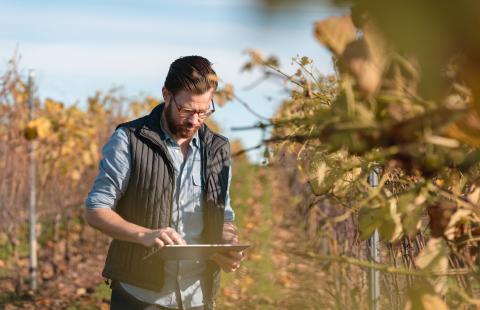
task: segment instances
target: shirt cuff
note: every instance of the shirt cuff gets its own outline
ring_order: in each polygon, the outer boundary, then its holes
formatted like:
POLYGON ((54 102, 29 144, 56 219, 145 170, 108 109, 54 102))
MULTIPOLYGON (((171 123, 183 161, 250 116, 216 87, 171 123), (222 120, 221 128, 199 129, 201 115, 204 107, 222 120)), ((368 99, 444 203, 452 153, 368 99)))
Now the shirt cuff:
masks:
POLYGON ((230 222, 235 220, 235 214, 232 208, 226 208, 224 214, 224 222, 230 222))

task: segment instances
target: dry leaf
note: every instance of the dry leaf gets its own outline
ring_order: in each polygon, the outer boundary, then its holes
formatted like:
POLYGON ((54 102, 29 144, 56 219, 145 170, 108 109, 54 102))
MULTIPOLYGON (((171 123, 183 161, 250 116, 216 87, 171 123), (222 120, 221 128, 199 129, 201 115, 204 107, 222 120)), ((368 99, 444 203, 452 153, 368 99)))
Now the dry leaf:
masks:
POLYGON ((354 40, 356 35, 356 29, 352 21, 350 16, 343 16, 339 17, 332 17, 315 23, 315 35, 317 39, 334 53, 338 56, 343 53, 347 44, 354 40))
POLYGON ((76 291, 76 295, 78 295, 78 296, 86 294, 87 291, 86 288, 78 288, 76 291))
POLYGON ((476 204, 478 204, 480 201, 480 187, 478 187, 476 186, 467 196, 468 200, 473 203, 476 204))
POLYGON ((473 220, 473 222, 478 222, 479 218, 471 218, 475 216, 474 215, 471 210, 462 209, 458 209, 450 218, 449 222, 446 229, 445 230, 444 234, 447 239, 452 240, 456 237, 455 236, 456 229, 460 223, 465 222, 469 222, 473 220))

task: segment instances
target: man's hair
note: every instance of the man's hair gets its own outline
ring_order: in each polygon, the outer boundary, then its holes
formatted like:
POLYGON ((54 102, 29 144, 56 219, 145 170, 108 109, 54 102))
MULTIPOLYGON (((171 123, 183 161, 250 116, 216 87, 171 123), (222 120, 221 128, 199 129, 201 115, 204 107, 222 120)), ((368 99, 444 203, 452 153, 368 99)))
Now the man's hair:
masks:
POLYGON ((197 95, 206 93, 211 88, 216 89, 218 85, 218 78, 209 60, 200 56, 185 56, 174 61, 170 66, 164 85, 168 91, 175 95, 182 89, 197 95))

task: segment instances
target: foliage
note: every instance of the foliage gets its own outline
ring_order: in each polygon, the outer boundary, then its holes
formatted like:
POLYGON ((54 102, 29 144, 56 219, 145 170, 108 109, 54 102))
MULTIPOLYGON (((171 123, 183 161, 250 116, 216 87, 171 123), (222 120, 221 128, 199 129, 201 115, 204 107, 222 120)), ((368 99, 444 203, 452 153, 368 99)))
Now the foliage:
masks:
POLYGON ((267 57, 254 50, 247 50, 250 59, 243 69, 250 70, 258 68, 268 77, 277 76, 288 82, 290 93, 273 119, 256 126, 261 129, 272 128, 270 138, 264 141, 267 146, 266 156, 281 162, 289 154, 297 159, 296 164, 314 195, 347 211, 329 220, 337 223, 346 220, 354 215, 357 220, 359 237, 364 241, 377 229, 386 245, 394 247, 425 233, 429 240, 420 247, 416 258, 411 254, 406 267, 435 273, 421 289, 414 289, 409 281, 407 308, 428 304, 443 307, 441 296, 449 296, 449 303, 473 302, 469 295, 479 295, 471 286, 478 280, 479 243, 479 167, 480 101, 478 64, 480 57, 476 35, 479 5, 464 1, 458 5, 433 2, 399 1, 380 3, 376 1, 353 1, 352 16, 333 17, 317 22, 314 27, 316 39, 333 53, 336 75, 323 76, 316 71, 309 57, 295 57, 292 62, 299 68, 291 75, 281 70, 275 57, 267 57), (374 168, 380 176, 379 186, 373 188, 366 180, 374 168), (439 276, 459 273, 456 283, 439 276))

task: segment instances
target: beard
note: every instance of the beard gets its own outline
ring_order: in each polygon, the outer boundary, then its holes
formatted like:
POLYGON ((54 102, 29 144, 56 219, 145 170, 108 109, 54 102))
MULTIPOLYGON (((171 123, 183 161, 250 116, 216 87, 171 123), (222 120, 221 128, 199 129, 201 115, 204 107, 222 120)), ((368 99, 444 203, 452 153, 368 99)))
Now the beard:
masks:
POLYGON ((173 114, 173 104, 169 104, 165 109, 166 115, 165 113, 165 118, 169 131, 175 136, 183 139, 187 139, 192 137, 195 133, 201 126, 201 124, 195 125, 189 123, 188 119, 180 120, 176 120, 173 114))

